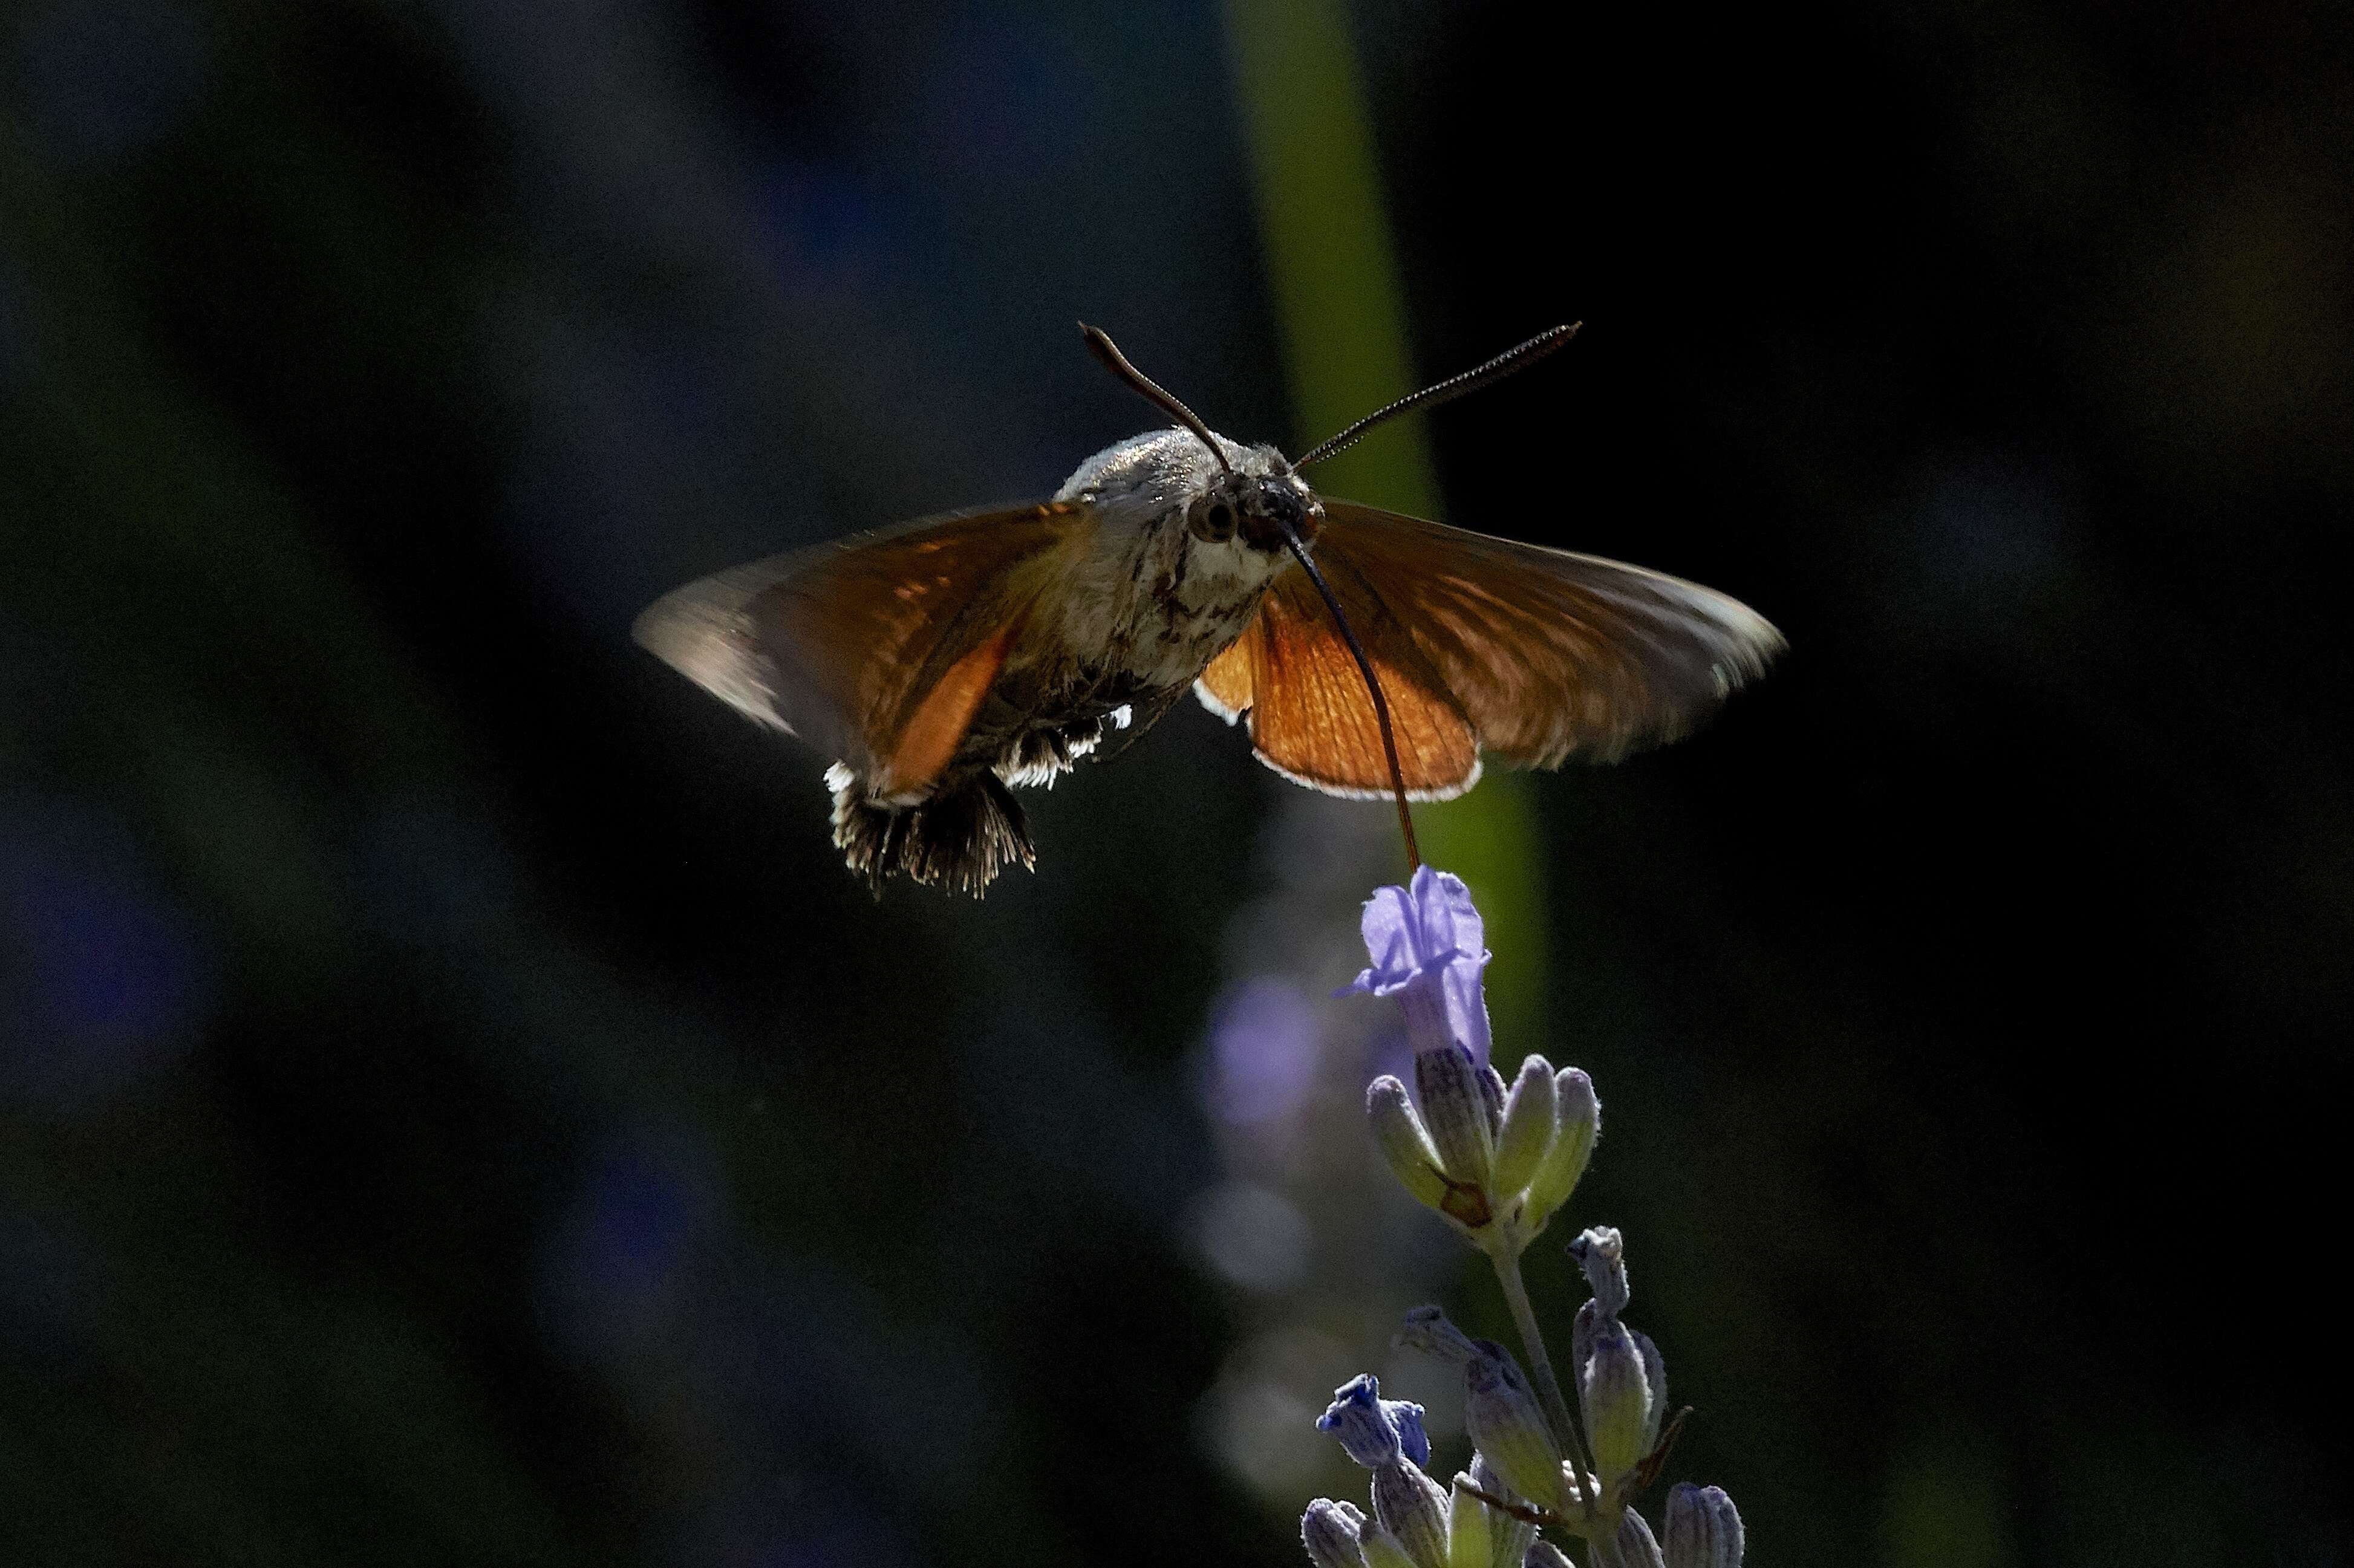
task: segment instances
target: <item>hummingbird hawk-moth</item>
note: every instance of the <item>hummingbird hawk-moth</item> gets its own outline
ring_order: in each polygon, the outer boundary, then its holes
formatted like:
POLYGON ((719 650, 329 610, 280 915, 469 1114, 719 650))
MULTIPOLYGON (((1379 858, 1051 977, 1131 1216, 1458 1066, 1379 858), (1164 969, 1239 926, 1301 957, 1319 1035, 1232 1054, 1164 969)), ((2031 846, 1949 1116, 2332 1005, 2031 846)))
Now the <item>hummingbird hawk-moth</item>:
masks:
POLYGON ((1577 330, 1564 326, 1368 417, 1298 460, 1221 437, 1134 367, 1094 328, 1083 328, 1097 356, 1180 421, 1115 444, 1084 461, 1050 500, 938 515, 739 567, 672 591, 636 621, 637 641, 722 700, 828 756, 834 842, 876 891, 892 873, 978 895, 1009 863, 1034 866, 1034 850, 1012 787, 1048 783, 1119 735, 1122 750, 1192 689, 1214 714, 1246 726, 1256 756, 1288 779, 1336 795, 1440 801, 1465 793, 1479 779, 1482 750, 1520 767, 1606 759, 1679 736, 1783 646, 1772 625, 1729 596, 1638 567, 1495 538, 1316 493, 1299 472, 1394 414, 1456 397, 1552 352, 1577 330))

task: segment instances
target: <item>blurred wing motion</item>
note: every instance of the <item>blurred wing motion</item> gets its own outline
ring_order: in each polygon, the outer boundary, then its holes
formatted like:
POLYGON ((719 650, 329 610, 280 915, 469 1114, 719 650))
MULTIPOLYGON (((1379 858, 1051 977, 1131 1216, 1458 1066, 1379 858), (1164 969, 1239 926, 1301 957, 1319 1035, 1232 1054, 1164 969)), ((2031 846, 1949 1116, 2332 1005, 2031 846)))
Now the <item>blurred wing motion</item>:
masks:
MULTIPOLYGON (((1353 503, 1326 501, 1327 525, 1314 553, 1384 683, 1409 790, 1427 800, 1459 794, 1477 779, 1479 747, 1522 766, 1553 767, 1571 758, 1606 761, 1682 736, 1733 689, 1757 675, 1784 642, 1772 625, 1734 599, 1665 575, 1606 560, 1505 541, 1353 503)), ((1247 710, 1255 750, 1279 773, 1337 794, 1383 793, 1388 774, 1371 705, 1352 661, 1302 574, 1287 574, 1245 635, 1214 662, 1197 687, 1205 704, 1230 720, 1247 710)))
POLYGON ((1074 503, 1048 503, 938 516, 763 560, 692 583, 664 597, 638 618, 633 633, 642 646, 751 717, 800 736, 888 794, 922 789, 950 761, 1065 545, 1087 524, 1087 509, 1074 503))

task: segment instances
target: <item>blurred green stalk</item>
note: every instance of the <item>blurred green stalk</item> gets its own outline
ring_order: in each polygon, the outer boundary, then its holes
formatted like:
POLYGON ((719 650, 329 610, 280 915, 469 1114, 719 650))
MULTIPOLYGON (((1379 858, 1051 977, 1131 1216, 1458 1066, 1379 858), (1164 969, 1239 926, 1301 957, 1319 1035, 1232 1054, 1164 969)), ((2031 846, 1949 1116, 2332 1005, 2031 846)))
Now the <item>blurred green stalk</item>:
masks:
MULTIPOLYGON (((1299 424, 1291 450, 1296 451, 1415 387, 1400 272, 1386 215, 1365 99, 1345 10, 1339 0, 1226 0, 1229 52, 1253 166, 1260 228, 1290 397, 1299 424)), ((1492 773, 1462 801, 1420 809, 1416 825, 1428 860, 1462 876, 1494 929, 1511 933, 1487 979, 1499 1033, 1535 1038, 1549 949, 1532 791, 1524 775, 1492 773)), ((1319 467, 1318 489, 1426 517, 1442 513, 1426 431, 1417 418, 1396 422, 1319 467)))

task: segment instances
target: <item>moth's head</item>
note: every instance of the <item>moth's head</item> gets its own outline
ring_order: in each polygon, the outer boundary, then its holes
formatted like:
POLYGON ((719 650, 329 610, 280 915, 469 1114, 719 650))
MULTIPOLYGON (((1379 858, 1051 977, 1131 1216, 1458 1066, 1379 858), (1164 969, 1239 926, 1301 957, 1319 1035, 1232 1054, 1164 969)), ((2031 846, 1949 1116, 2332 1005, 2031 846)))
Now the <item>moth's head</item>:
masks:
POLYGON ((1277 554, 1286 549, 1286 529, 1297 534, 1303 545, 1313 543, 1320 528, 1324 508, 1313 491, 1294 473, 1288 471, 1269 473, 1230 471, 1219 475, 1186 508, 1186 526, 1194 537, 1207 543, 1222 543, 1238 536, 1248 548, 1277 554))

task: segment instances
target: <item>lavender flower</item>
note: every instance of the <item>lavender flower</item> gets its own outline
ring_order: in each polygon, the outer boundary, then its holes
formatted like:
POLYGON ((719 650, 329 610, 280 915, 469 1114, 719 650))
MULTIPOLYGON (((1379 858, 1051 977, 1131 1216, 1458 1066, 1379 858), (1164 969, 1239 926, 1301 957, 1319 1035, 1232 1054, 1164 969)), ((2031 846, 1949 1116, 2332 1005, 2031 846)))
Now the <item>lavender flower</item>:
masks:
POLYGON ((1318 1429, 1334 1436, 1354 1462, 1371 1470, 1394 1464, 1402 1455, 1418 1466, 1429 1463, 1430 1446, 1423 1425, 1424 1406, 1409 1402, 1380 1399, 1377 1380, 1371 1374, 1362 1374, 1335 1391, 1332 1404, 1317 1423, 1318 1429))
POLYGON ((1406 1015, 1409 1036, 1417 1054, 1452 1045, 1467 1050, 1476 1064, 1485 1065, 1490 1050, 1490 1024, 1479 977, 1490 956, 1485 948, 1483 922, 1460 878, 1425 866, 1416 871, 1409 887, 1382 886, 1365 905, 1361 927, 1372 964, 1343 991, 1397 997, 1406 1015))
POLYGON ((1596 1568, 1740 1568, 1741 1520, 1722 1489, 1679 1486, 1669 1499, 1665 1548, 1633 1505, 1666 1460, 1659 1440, 1667 1402, 1663 1359, 1649 1339, 1621 1320, 1630 1297, 1623 1236, 1608 1226, 1586 1230, 1570 1246, 1594 1292, 1572 1322, 1569 1368, 1578 1402, 1574 1412, 1553 1371, 1520 1271, 1520 1255, 1573 1194, 1599 1138, 1599 1103, 1587 1074, 1529 1055, 1509 1086, 1492 1066, 1480 975, 1488 958, 1481 918, 1458 878, 1422 867, 1407 888, 1382 887, 1365 906, 1363 928, 1371 963, 1348 991, 1397 998, 1415 1049, 1414 1089, 1385 1075, 1368 1086, 1367 1110, 1379 1149, 1403 1185, 1489 1255, 1527 1351, 1532 1377, 1503 1346, 1467 1337, 1433 1307, 1410 1312, 1397 1340, 1463 1368, 1466 1425, 1478 1451, 1449 1493, 1423 1472, 1430 1454, 1420 1406, 1382 1399, 1370 1374, 1345 1384, 1318 1425, 1372 1473, 1372 1519, 1352 1506, 1319 1499, 1302 1520, 1302 1539, 1319 1568, 1566 1568, 1568 1559, 1535 1533, 1540 1525, 1584 1537, 1596 1568))
POLYGON ((1528 1055, 1509 1089, 1487 1058, 1490 1035, 1479 976, 1488 959, 1480 917, 1459 878, 1423 866, 1408 888, 1381 887, 1365 906, 1362 927, 1371 963, 1343 992, 1394 996, 1401 1005, 1415 1050, 1412 1096, 1396 1076, 1379 1076, 1368 1087, 1367 1110, 1377 1146, 1399 1181, 1418 1201, 1447 1216, 1473 1244, 1494 1255, 1518 1256, 1572 1194, 1598 1135, 1599 1107, 1585 1073, 1554 1068, 1543 1055, 1528 1055))
POLYGON ((1319 1499, 1302 1519, 1302 1538, 1313 1555, 1325 1550, 1347 1559, 1340 1545, 1345 1524, 1355 1524, 1354 1547, 1370 1568, 1449 1568, 1447 1493, 1420 1468, 1430 1457, 1421 1406, 1406 1402, 1383 1400, 1373 1376, 1363 1373, 1337 1391, 1333 1403, 1316 1425, 1339 1441, 1352 1460, 1370 1470, 1373 1524, 1366 1528, 1362 1514, 1346 1520, 1331 1499, 1319 1499))

